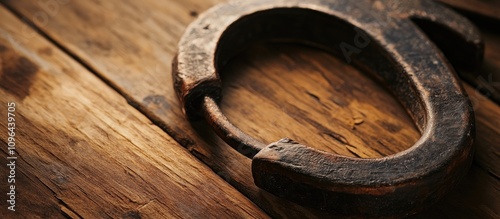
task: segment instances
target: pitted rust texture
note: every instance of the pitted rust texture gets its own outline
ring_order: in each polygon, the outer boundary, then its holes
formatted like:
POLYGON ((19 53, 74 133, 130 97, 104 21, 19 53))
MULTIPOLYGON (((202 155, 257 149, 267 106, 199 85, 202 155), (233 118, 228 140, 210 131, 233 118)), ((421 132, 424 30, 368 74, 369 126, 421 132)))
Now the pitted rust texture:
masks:
POLYGON ((252 164, 253 177, 257 186, 276 195, 310 207, 342 215, 368 217, 397 217, 412 214, 436 202, 465 175, 473 158, 474 119, 472 107, 451 65, 465 72, 472 72, 482 60, 484 45, 476 28, 467 20, 435 2, 424 0, 386 1, 313 0, 309 1, 293 0, 241 0, 219 5, 204 13, 188 27, 179 44, 179 51, 173 63, 173 74, 175 86, 179 99, 188 118, 192 119, 204 117, 222 139, 241 153, 253 159, 252 164), (302 43, 324 49, 344 59, 347 52, 352 63, 362 69, 366 69, 388 87, 395 94, 412 117, 422 134, 421 139, 407 150, 388 157, 373 159, 356 159, 323 152, 285 139, 267 146, 238 129, 222 114, 217 103, 220 98, 221 86, 218 71, 237 53, 254 43, 271 40, 302 43), (367 36, 369 43, 364 44, 361 53, 338 46, 346 42, 352 42, 358 35, 367 36))

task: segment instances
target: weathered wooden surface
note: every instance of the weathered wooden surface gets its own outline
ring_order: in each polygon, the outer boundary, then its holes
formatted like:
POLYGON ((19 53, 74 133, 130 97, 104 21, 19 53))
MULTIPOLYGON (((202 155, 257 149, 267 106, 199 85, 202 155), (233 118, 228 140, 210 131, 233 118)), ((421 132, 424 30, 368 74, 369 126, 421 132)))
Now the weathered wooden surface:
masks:
POLYGON ((475 89, 488 96, 492 100, 499 104, 500 104, 500 64, 498 60, 500 60, 500 41, 499 37, 500 33, 500 29, 498 29, 497 32, 493 32, 490 30, 483 30, 483 36, 487 43, 487 47, 485 52, 487 58, 482 66, 479 70, 479 74, 475 79, 475 89))
MULTIPOLYGON (((250 160, 240 155, 219 140, 203 123, 189 124, 182 115, 172 87, 170 63, 176 50, 177 42, 185 27, 199 13, 220 1, 176 0, 162 1, 149 0, 141 1, 54 1, 51 7, 26 0, 4 1, 12 10, 31 22, 48 37, 123 95, 132 104, 217 173, 272 216, 290 217, 323 216, 320 214, 282 200, 263 192, 254 186, 250 172, 250 160)), ((331 152, 349 156, 378 157, 398 152, 412 145, 420 137, 418 132, 404 111, 386 90, 344 62, 320 51, 304 47, 284 45, 264 45, 253 48, 239 56, 223 73, 224 89, 223 110, 233 122, 246 132, 266 142, 272 142, 286 136, 308 145, 331 152)), ((500 107, 479 94, 472 88, 467 89, 476 105, 477 123, 477 151, 475 164, 467 179, 451 194, 428 212, 424 212, 423 217, 447 217, 472 216, 480 218, 496 218, 500 216, 499 183, 500 170, 498 146, 500 141, 500 107)), ((500 58, 495 50, 500 44, 500 36, 492 35, 487 38, 487 71, 498 72, 500 68, 500 58)), ((19 28, 27 35, 33 34, 28 28, 19 28)))
POLYGON ((125 99, 76 62, 38 34, 34 34, 28 38, 20 30, 26 26, 4 8, 0 6, 0 65, 0 103, 2 115, 1 127, 7 127, 6 110, 7 102, 16 102, 16 138, 18 158, 16 179, 17 197, 16 212, 8 212, 5 200, 7 191, 5 173, 7 168, 5 164, 7 131, 0 132, 1 139, 2 169, 2 202, 0 212, 1 218, 70 217, 99 218, 117 217, 130 218, 174 218, 267 217, 263 212, 244 196, 224 181, 135 109, 127 104, 125 99))
POLYGON ((470 12, 479 14, 500 20, 500 1, 496 0, 439 0, 439 1, 444 3, 462 10, 470 12))

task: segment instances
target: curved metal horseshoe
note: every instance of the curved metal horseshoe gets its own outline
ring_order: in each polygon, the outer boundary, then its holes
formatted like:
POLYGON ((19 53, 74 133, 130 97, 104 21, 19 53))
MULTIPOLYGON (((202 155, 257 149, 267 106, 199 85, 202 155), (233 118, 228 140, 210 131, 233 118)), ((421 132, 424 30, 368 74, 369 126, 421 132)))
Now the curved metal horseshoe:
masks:
POLYGON ((471 71, 481 62, 484 46, 478 32, 470 22, 444 7, 428 0, 363 0, 359 1, 341 0, 238 0, 216 6, 203 14, 189 26, 180 42, 178 53, 173 63, 173 76, 176 90, 184 111, 190 119, 204 116, 220 137, 233 147, 252 159, 252 170, 255 184, 261 188, 276 195, 306 206, 345 215, 383 217, 402 216, 416 212, 435 202, 465 175, 473 158, 474 119, 472 107, 449 61, 460 70, 471 71), (394 155, 375 159, 358 159, 327 153, 284 139, 268 146, 247 135, 230 123, 220 110, 217 103, 221 95, 221 82, 217 73, 233 56, 253 43, 268 40, 280 40, 303 43, 324 49, 370 71, 387 86, 391 89, 411 115, 423 136, 410 148, 394 155))

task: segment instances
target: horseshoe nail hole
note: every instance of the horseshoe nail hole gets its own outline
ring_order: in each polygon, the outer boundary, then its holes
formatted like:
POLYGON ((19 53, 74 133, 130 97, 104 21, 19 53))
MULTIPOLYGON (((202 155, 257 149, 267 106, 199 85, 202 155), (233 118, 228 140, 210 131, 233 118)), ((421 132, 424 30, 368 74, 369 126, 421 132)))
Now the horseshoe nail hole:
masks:
POLYGON ((222 70, 223 91, 222 110, 233 123, 248 134, 263 142, 270 143, 287 136, 305 145, 325 151, 352 157, 371 158, 386 156, 402 151, 412 146, 420 137, 420 133, 405 110, 392 94, 375 80, 337 58, 320 50, 304 46, 285 44, 259 44, 237 56, 222 70))

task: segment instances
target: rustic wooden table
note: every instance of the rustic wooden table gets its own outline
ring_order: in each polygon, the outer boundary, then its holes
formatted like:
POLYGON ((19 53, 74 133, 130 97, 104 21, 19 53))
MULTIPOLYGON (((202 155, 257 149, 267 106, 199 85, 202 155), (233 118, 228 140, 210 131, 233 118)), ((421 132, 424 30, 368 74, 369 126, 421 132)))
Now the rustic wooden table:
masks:
MULTIPOLYGON (((182 114, 172 87, 170 63, 176 50, 177 43, 186 26, 200 13, 223 0, 148 0, 140 1, 2 0, 0 7, 0 79, 1 197, 0 218, 116 218, 282 218, 329 217, 323 213, 310 210, 273 196, 257 188, 253 183, 249 159, 240 155, 216 137, 203 122, 189 124, 182 114), (8 103, 15 103, 15 153, 9 155, 8 103), (10 185, 15 185, 15 212, 8 210, 9 200, 10 185), (11 170, 9 156, 15 157, 15 184, 7 183, 11 170)), ((408 115, 388 91, 345 62, 316 49, 293 45, 267 44, 253 47, 236 58, 222 74, 224 85, 223 110, 236 125, 264 142, 273 142, 286 136, 323 150, 348 156, 367 158, 394 154, 411 146, 421 136, 408 115)), ((500 105, 491 100, 498 100, 500 88, 500 5, 499 1, 445 0, 473 17, 481 25, 486 43, 486 61, 475 86, 465 85, 476 111, 477 136, 475 161, 466 179, 438 204, 415 218, 500 218, 500 105), (481 94, 478 90, 490 90, 490 99, 481 94)))

